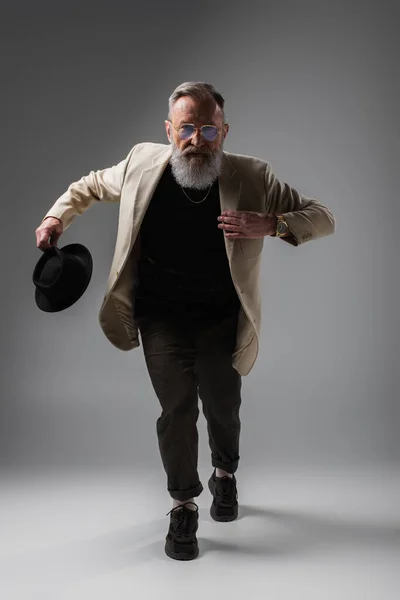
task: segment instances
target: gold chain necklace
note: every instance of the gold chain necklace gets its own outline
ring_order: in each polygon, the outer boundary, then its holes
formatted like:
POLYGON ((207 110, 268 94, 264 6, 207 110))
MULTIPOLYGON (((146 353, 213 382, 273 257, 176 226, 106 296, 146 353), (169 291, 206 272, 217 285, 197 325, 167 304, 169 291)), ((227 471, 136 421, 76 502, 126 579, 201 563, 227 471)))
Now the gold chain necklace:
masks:
POLYGON ((211 184, 208 191, 206 195, 202 200, 198 201, 193 201, 186 193, 182 186, 180 186, 182 190, 185 195, 189 200, 190 201, 195 204, 199 204, 205 201, 209 194, 212 186, 212 184, 211 184))

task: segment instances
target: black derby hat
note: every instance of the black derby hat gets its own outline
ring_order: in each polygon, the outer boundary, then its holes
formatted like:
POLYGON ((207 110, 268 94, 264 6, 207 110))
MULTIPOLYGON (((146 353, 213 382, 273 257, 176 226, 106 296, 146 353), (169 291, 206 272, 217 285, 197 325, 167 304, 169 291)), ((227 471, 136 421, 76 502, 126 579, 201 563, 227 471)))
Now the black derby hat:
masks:
POLYGON ((83 295, 89 284, 93 269, 93 262, 89 250, 81 244, 75 243, 65 246, 61 249, 54 245, 50 248, 43 251, 43 254, 35 266, 33 274, 33 282, 36 287, 35 294, 35 300, 38 308, 46 312, 56 312, 61 311, 71 306, 83 295))

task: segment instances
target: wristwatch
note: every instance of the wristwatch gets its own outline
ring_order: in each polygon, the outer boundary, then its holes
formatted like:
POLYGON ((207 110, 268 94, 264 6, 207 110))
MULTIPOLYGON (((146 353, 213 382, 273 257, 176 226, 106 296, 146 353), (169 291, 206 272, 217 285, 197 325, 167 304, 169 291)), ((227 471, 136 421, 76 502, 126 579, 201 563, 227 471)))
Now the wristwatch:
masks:
POLYGON ((275 233, 276 237, 281 237, 287 233, 289 229, 288 225, 283 216, 281 215, 276 215, 277 220, 276 227, 276 231, 275 233))

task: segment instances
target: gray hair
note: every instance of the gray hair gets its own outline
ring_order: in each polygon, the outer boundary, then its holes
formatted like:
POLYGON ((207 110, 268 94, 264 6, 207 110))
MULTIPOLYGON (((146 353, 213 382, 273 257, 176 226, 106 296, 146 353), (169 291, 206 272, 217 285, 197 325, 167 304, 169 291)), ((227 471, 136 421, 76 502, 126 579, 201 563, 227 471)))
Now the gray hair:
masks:
POLYGON ((210 84, 203 82, 184 82, 175 89, 169 98, 169 103, 168 120, 170 120, 172 108, 175 102, 182 96, 191 96, 201 100, 205 100, 210 98, 213 98, 216 103, 222 111, 223 122, 226 123, 224 108, 225 101, 221 94, 210 84))

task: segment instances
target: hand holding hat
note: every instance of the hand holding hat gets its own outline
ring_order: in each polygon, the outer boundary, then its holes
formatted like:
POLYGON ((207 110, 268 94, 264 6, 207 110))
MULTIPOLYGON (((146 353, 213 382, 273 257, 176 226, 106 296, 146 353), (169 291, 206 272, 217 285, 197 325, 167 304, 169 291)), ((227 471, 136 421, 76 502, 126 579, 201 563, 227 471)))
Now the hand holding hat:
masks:
POLYGON ((93 265, 91 254, 85 246, 76 243, 65 246, 61 249, 51 243, 55 243, 59 238, 62 232, 62 223, 57 219, 61 225, 55 222, 46 223, 47 218, 36 231, 37 245, 44 253, 35 266, 33 274, 33 282, 36 287, 35 294, 35 300, 38 308, 46 312, 58 312, 71 306, 82 296, 89 284, 92 275, 93 265))

